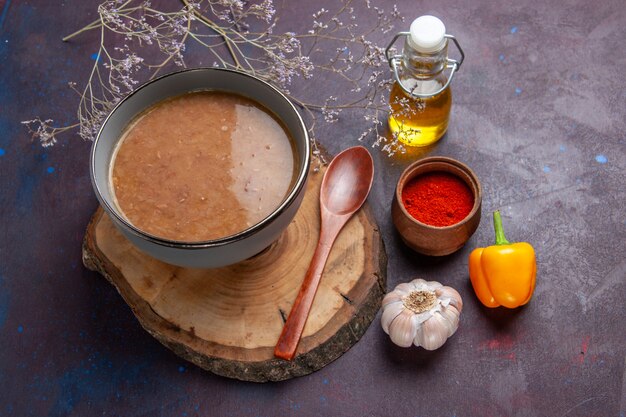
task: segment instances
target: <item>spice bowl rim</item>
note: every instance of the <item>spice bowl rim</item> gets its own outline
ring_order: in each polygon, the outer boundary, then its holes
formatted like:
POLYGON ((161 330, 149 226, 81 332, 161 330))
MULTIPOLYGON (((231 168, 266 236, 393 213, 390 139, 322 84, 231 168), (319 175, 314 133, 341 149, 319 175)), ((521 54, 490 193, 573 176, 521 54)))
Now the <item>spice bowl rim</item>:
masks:
MULTIPOLYGON (((412 222, 419 226, 436 231, 451 230, 469 222, 476 214, 480 208, 482 203, 482 188, 477 176, 469 166, 453 158, 442 156, 432 156, 420 159, 414 162, 405 169, 400 176, 397 182, 395 192, 395 198, 402 213, 406 217, 412 222), (458 169, 465 173, 472 183, 471 185, 466 182, 464 178, 460 177, 456 172, 444 171, 462 180, 470 189, 474 199, 474 203, 471 211, 460 221, 447 226, 436 226, 421 222, 411 215, 406 209, 402 200, 402 192, 407 183, 415 177, 412 175, 418 168, 429 163, 442 163, 458 169)), ((423 173, 442 171, 436 169, 432 170, 423 173)))

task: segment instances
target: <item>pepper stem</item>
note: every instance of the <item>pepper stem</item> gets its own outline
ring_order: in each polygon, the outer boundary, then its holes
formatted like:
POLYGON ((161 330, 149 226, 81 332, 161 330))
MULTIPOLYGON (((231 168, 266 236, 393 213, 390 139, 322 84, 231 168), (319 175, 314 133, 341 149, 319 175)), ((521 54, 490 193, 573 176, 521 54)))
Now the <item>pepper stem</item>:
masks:
POLYGON ((496 242, 494 243, 497 245, 507 245, 511 243, 506 239, 499 210, 495 210, 493 214, 494 226, 496 242))

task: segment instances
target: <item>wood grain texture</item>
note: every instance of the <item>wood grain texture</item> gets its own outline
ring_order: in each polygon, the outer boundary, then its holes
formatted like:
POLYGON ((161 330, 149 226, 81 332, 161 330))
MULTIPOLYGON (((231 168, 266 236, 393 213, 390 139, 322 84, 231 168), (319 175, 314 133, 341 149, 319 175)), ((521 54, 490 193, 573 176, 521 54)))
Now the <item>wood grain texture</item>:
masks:
POLYGON ((145 329, 162 343, 182 357, 209 371, 228 377, 257 382, 282 380, 307 374, 321 368, 337 358, 359 340, 378 311, 385 288, 386 257, 378 229, 369 209, 365 206, 345 226, 332 249, 295 358, 291 362, 273 357, 273 349, 301 284, 316 246, 320 230, 318 193, 322 177, 322 172, 311 174, 303 204, 291 225, 271 247, 255 257, 229 267, 202 270, 181 268, 166 264, 149 257, 138 250, 119 233, 102 209, 98 209, 88 227, 83 246, 83 261, 86 266, 103 274, 117 289, 145 329))

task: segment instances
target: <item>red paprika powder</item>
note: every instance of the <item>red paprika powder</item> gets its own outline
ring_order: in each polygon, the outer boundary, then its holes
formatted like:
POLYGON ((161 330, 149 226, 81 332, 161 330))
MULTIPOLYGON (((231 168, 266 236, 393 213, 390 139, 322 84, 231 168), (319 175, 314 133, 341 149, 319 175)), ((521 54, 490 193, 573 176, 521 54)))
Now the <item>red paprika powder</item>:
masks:
POLYGON ((430 225, 440 227, 450 226, 463 220, 472 210, 474 203, 474 197, 470 189, 465 182, 454 175, 444 172, 431 172, 414 177, 404 187, 402 193, 402 202, 409 214, 420 222, 430 225))

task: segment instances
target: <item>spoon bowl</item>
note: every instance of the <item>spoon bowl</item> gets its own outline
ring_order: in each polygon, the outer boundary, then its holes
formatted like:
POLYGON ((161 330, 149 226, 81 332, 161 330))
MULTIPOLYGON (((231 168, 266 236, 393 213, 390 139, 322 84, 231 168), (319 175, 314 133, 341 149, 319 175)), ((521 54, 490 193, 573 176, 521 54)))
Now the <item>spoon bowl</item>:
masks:
POLYGON ((336 156, 328 167, 321 186, 320 197, 320 205, 332 214, 340 215, 353 213, 360 208, 367 197, 373 181, 374 168, 371 156, 365 148, 360 146, 347 149, 336 156))

